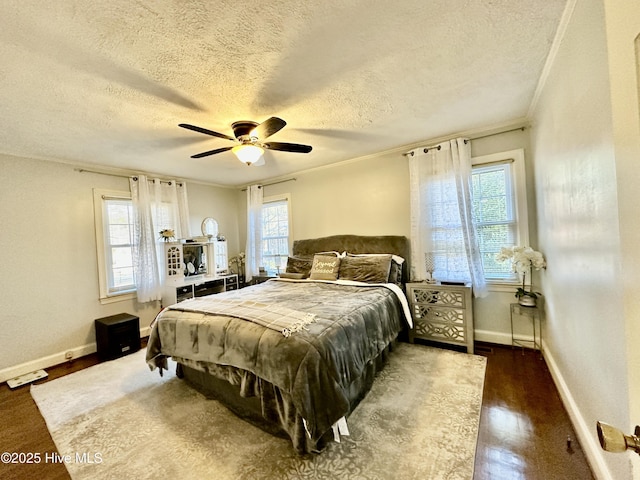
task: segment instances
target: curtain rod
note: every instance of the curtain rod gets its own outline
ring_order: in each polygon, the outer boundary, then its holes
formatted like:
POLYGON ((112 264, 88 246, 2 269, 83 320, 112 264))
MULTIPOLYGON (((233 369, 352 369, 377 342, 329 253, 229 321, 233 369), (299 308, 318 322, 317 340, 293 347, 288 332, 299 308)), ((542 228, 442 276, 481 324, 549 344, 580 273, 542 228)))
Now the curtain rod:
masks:
POLYGON ((471 137, 470 140, 475 140, 488 137, 511 132, 521 130, 519 131, 523 131, 527 128, 524 126, 520 127, 519 127, 506 130, 479 136, 471 137))
MULTIPOLYGON (((112 173, 104 172, 93 170, 81 168, 74 168, 74 170, 80 173, 92 173, 111 176, 125 178, 133 178, 137 179, 137 175, 128 175, 112 173)), ((294 177, 292 178, 278 181, 262 185, 260 186, 264 187, 274 185, 281 183, 298 180, 294 177)), ((169 181, 165 180, 161 180, 162 183, 170 183, 169 181)), ((240 191, 246 191, 246 188, 245 188, 240 191)))
POLYGON ((125 178, 130 178, 130 176, 128 175, 111 173, 81 168, 74 168, 74 171, 76 171, 80 173, 91 173, 110 176, 125 178))
MULTIPOLYGON (((524 126, 510 129, 498 132, 488 134, 474 137, 464 140, 465 144, 472 140, 475 140, 510 132, 516 131, 520 130, 523 131, 527 128, 524 126)), ((439 150, 441 149, 441 145, 431 145, 433 146, 424 147, 423 151, 426 153, 430 150, 436 149, 439 150)), ((409 152, 403 153, 403 156, 411 156, 415 155, 413 150, 409 152)))
MULTIPOLYGON (((291 178, 273 182, 271 183, 260 185, 258 186, 260 187, 264 187, 274 185, 291 181, 297 181, 297 178, 293 177, 291 178)), ((240 190, 242 191, 246 191, 247 189, 248 188, 244 188, 240 190)))
MULTIPOLYGON (((112 173, 104 172, 93 170, 81 168, 75 168, 74 170, 80 173, 92 173, 97 174, 117 177, 124 178, 133 178, 134 180, 138 180, 138 175, 128 175, 112 173)), ((172 181, 160 179, 161 183, 171 184, 172 181)), ((183 182, 179 181, 176 181, 177 184, 181 186, 183 182)), ((152 181, 155 179, 151 179, 152 181)))

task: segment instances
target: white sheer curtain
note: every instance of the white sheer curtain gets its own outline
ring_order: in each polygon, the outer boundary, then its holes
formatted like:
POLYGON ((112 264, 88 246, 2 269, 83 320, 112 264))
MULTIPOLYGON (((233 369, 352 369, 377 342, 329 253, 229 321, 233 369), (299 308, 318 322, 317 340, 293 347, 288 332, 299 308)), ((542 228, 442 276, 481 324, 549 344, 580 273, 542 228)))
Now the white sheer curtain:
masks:
POLYGON ((475 297, 486 296, 487 290, 475 228, 472 217, 471 180, 471 163, 470 146, 462 137, 426 149, 420 148, 409 153, 411 213, 412 279, 421 280, 426 278, 427 264, 431 263, 434 268, 433 277, 438 280, 472 282, 475 297))
POLYGON ((247 236, 245 268, 246 282, 250 281, 254 275, 258 275, 260 266, 262 262, 262 214, 263 190, 261 185, 252 185, 247 188, 247 236))
POLYGON ((161 290, 164 264, 163 260, 164 252, 159 232, 164 229, 170 229, 174 231, 176 240, 190 237, 189 216, 186 186, 185 182, 168 181, 157 179, 149 179, 144 175, 130 178, 130 187, 132 196, 134 216, 134 237, 133 241, 134 255, 134 268, 138 302, 143 303, 161 299, 161 290))

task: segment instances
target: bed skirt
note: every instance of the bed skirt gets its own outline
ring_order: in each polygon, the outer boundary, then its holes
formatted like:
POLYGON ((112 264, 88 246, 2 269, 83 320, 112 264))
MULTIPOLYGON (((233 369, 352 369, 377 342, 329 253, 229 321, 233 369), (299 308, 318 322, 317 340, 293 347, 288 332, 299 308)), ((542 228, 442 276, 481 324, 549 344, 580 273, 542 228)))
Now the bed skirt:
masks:
MULTIPOLYGON (((302 417, 298 414, 289 394, 276 386, 256 376, 250 372, 232 367, 196 362, 177 358, 177 375, 182 378, 195 389, 207 397, 219 401, 236 415, 273 435, 291 439, 294 448, 299 454, 318 453, 333 439, 333 430, 329 428, 316 443, 307 435, 302 417)), ((396 341, 394 340, 372 361, 368 363, 361 376, 350 384, 346 393, 350 402, 349 415, 370 390, 376 375, 385 365, 396 341)))

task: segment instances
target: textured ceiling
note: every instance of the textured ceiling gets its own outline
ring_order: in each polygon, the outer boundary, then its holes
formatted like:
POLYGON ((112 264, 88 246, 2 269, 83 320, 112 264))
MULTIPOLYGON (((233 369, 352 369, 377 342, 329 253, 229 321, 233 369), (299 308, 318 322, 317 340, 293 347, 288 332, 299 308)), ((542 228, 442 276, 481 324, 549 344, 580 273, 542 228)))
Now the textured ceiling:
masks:
POLYGON ((64 0, 45 2, 34 0, 1 0, 0 5, 0 127, 0 152, 12 155, 121 168, 228 185, 241 185, 416 143, 431 138, 518 121, 526 116, 564 8, 565 0, 351 0, 250 0, 64 0), (269 140, 313 145, 311 154, 266 151, 264 167, 246 167, 229 152, 193 160, 191 154, 232 145, 229 141, 178 128, 178 123, 188 123, 232 135, 231 124, 237 120, 263 121, 272 116, 282 117, 289 124, 269 140))

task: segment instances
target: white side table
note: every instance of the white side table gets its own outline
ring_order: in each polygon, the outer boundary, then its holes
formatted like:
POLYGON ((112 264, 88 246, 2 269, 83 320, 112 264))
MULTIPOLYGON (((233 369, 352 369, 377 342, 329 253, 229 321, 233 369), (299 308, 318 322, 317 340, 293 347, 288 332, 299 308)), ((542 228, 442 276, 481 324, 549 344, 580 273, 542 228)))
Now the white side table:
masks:
POLYGON ((530 307, 521 305, 517 303, 511 303, 510 308, 511 332, 512 346, 518 346, 523 348, 523 355, 525 347, 534 349, 542 353, 542 326, 540 312, 537 306, 530 307), (514 333, 514 321, 526 317, 531 324, 532 337, 514 333))

